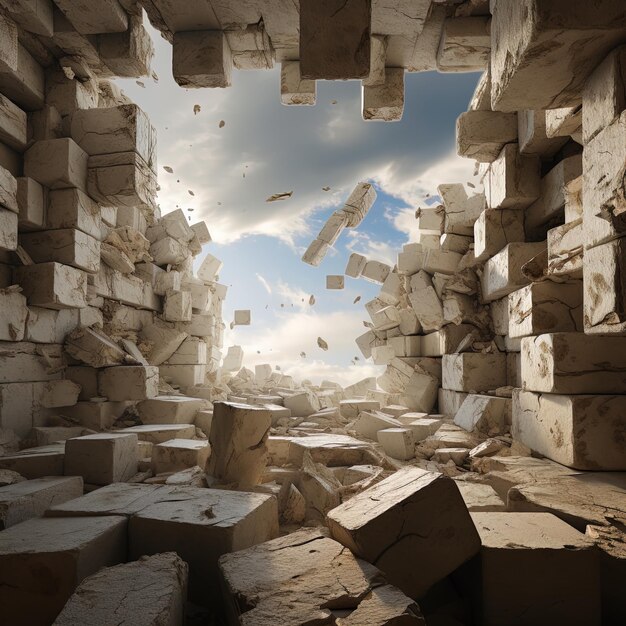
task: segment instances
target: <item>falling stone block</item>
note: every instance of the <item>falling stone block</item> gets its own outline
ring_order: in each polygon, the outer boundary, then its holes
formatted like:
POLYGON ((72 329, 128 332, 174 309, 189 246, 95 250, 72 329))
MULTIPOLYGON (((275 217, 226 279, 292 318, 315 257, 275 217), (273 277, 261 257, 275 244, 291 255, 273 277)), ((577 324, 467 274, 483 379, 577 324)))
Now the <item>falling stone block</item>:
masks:
POLYGON ((626 467, 626 457, 622 445, 614 435, 626 429, 626 419, 624 411, 626 403, 623 395, 577 395, 573 396, 535 393, 515 389, 513 397, 513 418, 512 433, 514 438, 538 453, 565 466, 582 470, 606 470, 623 471, 626 467))
POLYGON ((32 626, 49 624, 53 622, 80 582, 103 567, 117 564, 126 560, 126 519, 114 516, 100 517, 57 519, 43 518, 27 520, 0 533, 0 602, 3 608, 3 619, 14 626, 32 626))
POLYGON ((506 144, 516 142, 518 130, 517 115, 513 113, 504 113, 492 111, 469 111, 461 114, 457 120, 456 129, 457 152, 460 156, 474 159, 480 162, 490 163, 496 160, 506 144))
POLYGON ((0 526, 2 530, 31 518, 41 516, 51 506, 82 496, 83 492, 83 481, 79 476, 65 477, 51 476, 32 480, 26 480, 0 488, 0 526))
POLYGON ((378 261, 371 260, 366 263, 360 276, 369 282, 380 284, 383 284, 392 269, 389 265, 378 261))
POLYGON ((158 474, 166 472, 176 472, 184 470, 191 467, 198 466, 204 469, 210 454, 211 449, 207 441, 203 440, 179 439, 172 439, 168 441, 154 445, 152 449, 151 466, 154 474, 158 474))
POLYGON ((268 495, 245 492, 188 487, 179 487, 153 502, 143 507, 129 519, 129 558, 136 559, 143 555, 151 555, 170 551, 175 552, 189 565, 189 599, 204 606, 218 601, 218 559, 223 554, 242 550, 275 538, 278 534, 278 515, 276 499, 268 495))
POLYGON ((454 417, 454 423, 469 432, 476 431, 490 436, 503 435, 508 432, 511 419, 511 402, 508 398, 485 395, 469 394, 465 399, 454 417))
POLYGON ((339 290, 344 289, 344 275, 326 275, 326 288, 330 290, 339 290))
POLYGON ((569 2, 562 3, 543 0, 522 0, 496 3, 492 8, 492 32, 491 71, 492 83, 491 102, 494 110, 505 111, 552 109, 579 105, 586 80, 605 56, 623 40, 625 32, 624 21, 626 16, 623 4, 612 0, 603 0, 592 6, 585 2, 573 7, 569 2))
POLYGON ((535 283, 509 294, 509 336, 514 338, 554 332, 583 332, 583 286, 581 281, 558 283, 550 281, 535 283))
POLYGON ((477 553, 480 548, 480 540, 455 482, 440 474, 427 472, 414 468, 404 468, 376 485, 358 494, 331 511, 326 518, 333 537, 347 547, 356 555, 379 567, 387 576, 390 583, 395 584, 410 597, 419 598, 431 587, 477 553), (415 562, 423 563, 423 567, 413 568, 415 562))
POLYGON ((303 79, 301 74, 300 61, 284 61, 281 65, 281 102, 285 105, 315 105, 316 101, 316 82, 313 80, 303 79))
POLYGON ((383 582, 384 578, 376 567, 353 556, 347 548, 327 537, 317 529, 302 529, 288 535, 234 554, 228 554, 221 557, 219 564, 228 620, 232 623, 251 624, 277 624, 284 620, 284 606, 286 601, 290 607, 289 620, 295 624, 322 623, 336 619, 330 607, 348 605, 351 612, 344 618, 339 618, 336 623, 345 626, 369 623, 418 625, 425 624, 417 605, 396 588, 383 582), (267 568, 268 559, 275 563, 275 567, 267 568))
POLYGON ((482 543, 481 551, 466 572, 468 585, 474 583, 475 600, 485 623, 506 623, 512 613, 524 618, 517 621, 521 624, 548 624, 565 623, 582 626, 600 625, 600 592, 599 559, 592 541, 553 515, 546 513, 476 512, 471 514, 482 543), (507 594, 511 584, 526 591, 513 597, 507 594), (504 582, 502 574, 505 570, 509 574, 504 582), (528 571, 534 572, 532 577, 528 577, 528 571))
POLYGON ((306 250, 302 257, 303 262, 313 266, 318 266, 321 262, 331 246, 320 239, 314 239, 306 250))
POLYGON ((188 88, 223 88, 231 86, 232 60, 232 54, 224 32, 217 30, 200 30, 196 31, 176 32, 173 39, 173 58, 172 65, 174 78, 179 85, 188 88))
POLYGON ((141 620, 148 624, 167 624, 173 626, 183 626, 187 590, 188 566, 179 556, 172 552, 142 557, 137 561, 103 569, 82 581, 54 622, 55 626, 71 626, 99 621, 105 623, 113 613, 118 620, 130 622, 137 619, 139 607, 141 611, 141 620))
POLYGON ((626 376, 626 337, 620 337, 585 335, 581 333, 555 333, 523 338, 521 345, 521 357, 523 389, 529 391, 562 394, 618 394, 623 392, 626 376))
POLYGON ((105 433, 98 433, 68 440, 65 447, 65 475, 73 475, 82 476, 85 482, 89 484, 102 485, 126 481, 137 472, 137 436, 133 434, 105 433))
POLYGON ((404 68, 386 68, 384 84, 372 86, 364 85, 362 89, 362 116, 364 120, 373 120, 389 122, 401 120, 404 112, 405 87, 404 74, 404 68))
POLYGON ((250 310, 234 310, 234 325, 242 325, 246 326, 250 325, 251 321, 251 314, 250 310))
POLYGON ((143 400, 156 397, 158 393, 159 377, 159 368, 155 366, 118 366, 114 367, 106 367, 99 373, 98 380, 99 393, 111 401, 143 400))
POLYGON ((259 483, 268 460, 266 443, 271 423, 270 411, 261 407, 225 402, 216 402, 214 406, 214 411, 209 440, 211 445, 211 455, 207 473, 222 484, 234 484, 242 488, 251 487, 259 483))
POLYGON ((19 267, 14 270, 15 281, 21 286, 30 306, 34 306, 52 309, 83 308, 87 306, 86 298, 87 294, 87 274, 75 268, 55 262, 51 262, 19 267))
POLYGON ((300 7, 300 45, 299 54, 302 76, 307 79, 332 80, 359 79, 367 78, 370 71, 371 21, 372 9, 370 0, 352 0, 348 3, 337 0, 302 0, 300 7))
POLYGON ((474 392, 494 390, 506 385, 506 355, 502 353, 461 353, 457 354, 445 354, 442 358, 442 388, 463 392, 474 392))
POLYGON ((360 224, 373 205, 377 197, 377 193, 374 187, 371 183, 359 182, 349 196, 343 208, 344 213, 348 214, 347 227, 354 228, 360 224))

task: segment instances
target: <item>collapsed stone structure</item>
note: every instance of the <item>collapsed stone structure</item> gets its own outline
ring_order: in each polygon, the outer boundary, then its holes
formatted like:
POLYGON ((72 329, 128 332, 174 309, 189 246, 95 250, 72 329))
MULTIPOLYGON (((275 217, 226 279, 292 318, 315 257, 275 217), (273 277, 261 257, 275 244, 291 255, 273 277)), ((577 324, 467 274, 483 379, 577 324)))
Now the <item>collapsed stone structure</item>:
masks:
MULTIPOLYGON (((626 91, 626 8, 621 1, 458 0, 384 3, 377 0, 262 2, 108 0, 100 3, 0 0, 0 608, 7 624, 83 624, 142 619, 149 624, 186 622, 260 624, 623 624, 626 618, 621 592, 626 564, 626 436, 624 358, 623 234, 626 91), (403 246, 394 267, 352 254, 344 275, 381 284, 379 296, 365 305, 371 321, 357 342, 364 356, 385 367, 384 373, 343 388, 332 382, 297 381, 268 364, 243 368, 243 350, 231 345, 222 359, 225 287, 219 283, 220 260, 208 253, 194 274, 193 260, 211 240, 205 223, 190 224, 182 211, 162 212, 156 202, 156 135, 145 114, 118 90, 111 77, 149 75, 152 49, 140 8, 173 46, 173 74, 187 87, 227 87, 232 69, 264 69, 281 61, 281 97, 286 105, 314 104, 317 79, 361 79, 364 119, 397 120, 402 113, 404 71, 484 71, 468 110, 457 122, 457 152, 476 161, 482 189, 455 180, 439 186, 441 204, 417 210, 419 238, 403 246)), ((333 215, 302 259, 317 266, 345 227, 355 228, 376 199, 372 184, 360 182, 345 206, 333 215)), ((343 288, 344 276, 328 276, 328 288, 343 288)), ((241 310, 232 324, 250 324, 250 311, 241 310)))

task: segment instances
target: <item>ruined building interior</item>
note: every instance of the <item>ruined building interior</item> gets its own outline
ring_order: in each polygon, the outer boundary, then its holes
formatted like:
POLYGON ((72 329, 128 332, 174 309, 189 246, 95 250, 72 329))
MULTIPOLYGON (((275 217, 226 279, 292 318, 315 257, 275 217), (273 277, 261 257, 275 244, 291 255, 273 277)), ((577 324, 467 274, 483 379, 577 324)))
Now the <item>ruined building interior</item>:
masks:
MULTIPOLYGON (((270 626, 508 626, 614 626, 626 624, 626 33, 625 0, 0 0, 0 624, 7 626, 223 625, 270 626), (121 79, 150 80, 155 39, 170 47, 175 88, 217 98, 241 72, 279 76, 281 111, 312 112, 322 81, 358 81, 363 109, 350 111, 359 124, 386 125, 417 114, 404 95, 410 73, 481 74, 468 107, 456 120, 456 152, 474 166, 477 184, 451 177, 438 181, 437 196, 414 212, 414 237, 394 253, 393 264, 355 251, 340 275, 324 269, 342 232, 357 232, 381 192, 373 177, 352 181, 299 260, 337 292, 354 280, 376 286, 376 297, 357 304, 367 322, 353 331, 361 357, 380 373, 346 383, 300 379, 269 361, 246 368, 243 347, 225 341, 233 327, 254 325, 254 302, 227 320, 223 308, 229 292, 211 236, 212 224, 159 201, 159 184, 169 169, 158 159, 156 132, 150 118, 120 87, 121 79)), ((288 206, 292 192, 278 190, 268 201, 288 206)), ((330 348, 322 335, 313 348, 322 354, 330 348)))

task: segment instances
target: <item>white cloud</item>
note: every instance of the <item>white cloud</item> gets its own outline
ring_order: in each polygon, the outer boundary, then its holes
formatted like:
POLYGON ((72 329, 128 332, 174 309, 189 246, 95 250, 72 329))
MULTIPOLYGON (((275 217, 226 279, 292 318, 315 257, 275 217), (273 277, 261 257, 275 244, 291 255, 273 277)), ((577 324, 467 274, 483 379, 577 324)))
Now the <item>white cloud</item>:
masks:
POLYGON ((320 313, 311 310, 294 313, 277 313, 277 324, 253 332, 238 332, 237 328, 226 336, 226 345, 235 344, 241 345, 244 350, 244 365, 253 369, 255 364, 268 363, 280 366, 282 372, 294 376, 298 381, 307 378, 318 384, 323 378, 331 378, 343 385, 348 385, 362 378, 380 374, 382 369, 363 359, 355 343, 356 337, 364 331, 362 323, 363 314, 361 310, 320 313), (323 338, 329 344, 329 352, 324 352, 317 345, 317 337, 323 338), (356 356, 360 357, 355 366, 351 361, 356 356), (303 358, 299 355, 303 352, 307 355, 303 358))
POLYGON ((298 287, 295 287, 283 282, 279 282, 275 287, 276 293, 281 296, 282 300, 281 305, 296 307, 303 310, 309 307, 309 299, 311 294, 298 287))
POLYGON ((374 240, 369 234, 354 230, 348 232, 350 239, 346 246, 348 250, 361 254, 371 260, 376 260, 384 262, 392 266, 395 265, 398 251, 396 247, 385 242, 374 240))

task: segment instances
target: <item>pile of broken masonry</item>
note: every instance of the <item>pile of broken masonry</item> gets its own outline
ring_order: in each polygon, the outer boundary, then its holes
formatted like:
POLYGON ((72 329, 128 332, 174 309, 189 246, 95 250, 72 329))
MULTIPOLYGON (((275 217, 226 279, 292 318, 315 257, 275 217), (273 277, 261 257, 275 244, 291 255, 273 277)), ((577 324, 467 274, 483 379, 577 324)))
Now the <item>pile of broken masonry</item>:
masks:
MULTIPOLYGON (((300 15, 292 2, 190 1, 185 13, 164 0, 78 3, 67 0, 0 0, 0 533, 0 623, 23 625, 124 623, 291 625, 623 624, 626 620, 622 589, 626 574, 626 311, 623 184, 626 159, 626 8, 620 0, 573 1, 521 0, 407 2, 300 0, 300 15), (156 203, 156 134, 145 114, 108 79, 149 75, 152 46, 141 8, 174 48, 173 75, 182 86, 228 86, 232 69, 263 69, 281 61, 284 104, 314 104, 316 79, 364 79, 364 118, 393 120, 402 115, 404 70, 485 71, 468 110, 457 122, 457 152, 477 161, 483 190, 459 183, 440 185, 441 205, 418 210, 419 239, 404 246, 394 267, 353 254, 345 275, 381 283, 380 295, 365 306, 372 320, 357 343, 386 372, 347 387, 296 381, 268 364, 246 369, 241 348, 232 345, 222 360, 224 286, 219 283, 220 261, 208 253, 194 275, 193 260, 211 240, 205 223, 189 224, 182 210, 162 214, 156 203), (323 37, 310 25, 323 19, 323 37)), ((343 227, 355 227, 376 199, 373 187, 366 182, 315 241, 305 261, 318 265, 343 227)))

